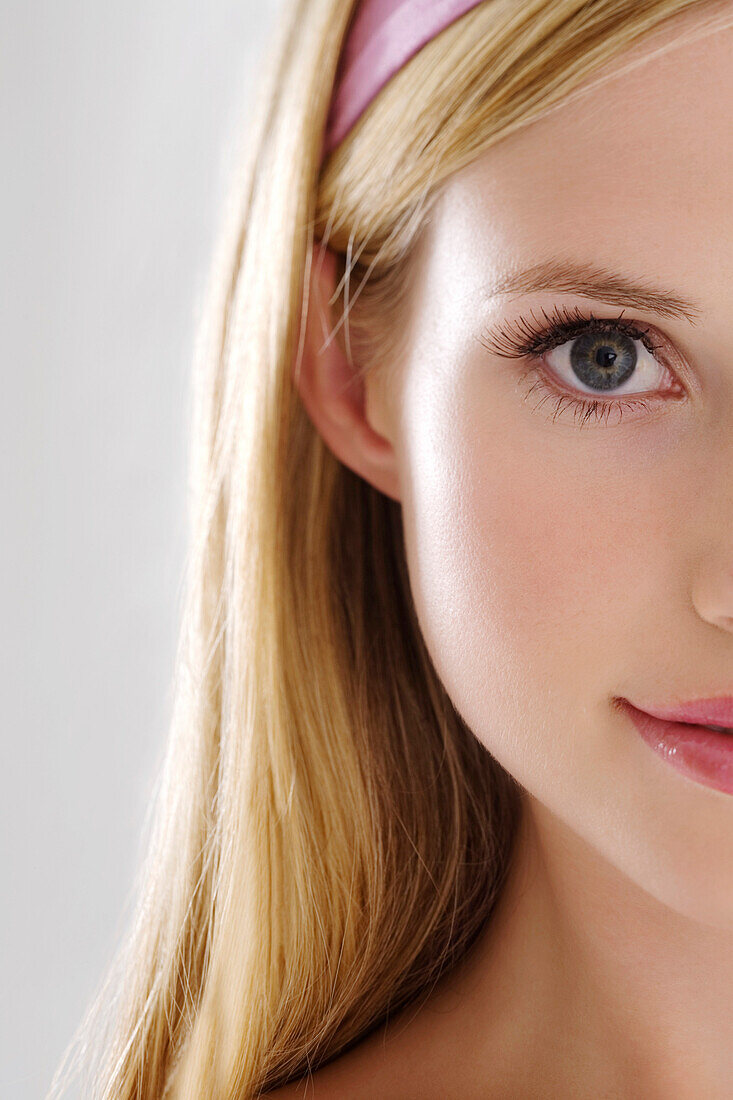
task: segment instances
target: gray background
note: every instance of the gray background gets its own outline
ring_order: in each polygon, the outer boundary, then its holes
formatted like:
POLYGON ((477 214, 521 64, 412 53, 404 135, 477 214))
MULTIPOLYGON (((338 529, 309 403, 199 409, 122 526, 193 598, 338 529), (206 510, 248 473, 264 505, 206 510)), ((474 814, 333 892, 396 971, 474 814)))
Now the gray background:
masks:
POLYGON ((6 1100, 41 1098, 124 928, 142 828, 170 717, 173 658, 185 548, 186 401, 198 299, 203 289, 235 146, 259 72, 259 59, 284 0, 209 0, 205 3, 130 0, 115 5, 94 0, 6 0, 0 11, 0 193, 2 384, 0 403, 0 570, 2 751, 2 1006, 0 1020, 0 1095, 6 1100))

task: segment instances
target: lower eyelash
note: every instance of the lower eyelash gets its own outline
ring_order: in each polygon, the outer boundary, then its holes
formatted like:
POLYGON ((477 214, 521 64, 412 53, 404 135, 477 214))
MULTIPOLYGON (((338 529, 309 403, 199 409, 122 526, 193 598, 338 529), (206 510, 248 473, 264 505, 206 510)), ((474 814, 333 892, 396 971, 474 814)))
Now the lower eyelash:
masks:
POLYGON ((532 321, 522 318, 483 334, 479 342, 495 355, 510 359, 529 357, 531 365, 521 376, 520 383, 528 376, 535 375, 537 379, 525 396, 525 400, 538 391, 542 396, 533 409, 537 410, 549 400, 553 406, 551 418, 554 422, 563 412, 570 410, 581 427, 591 421, 607 423, 612 409, 617 411, 619 422, 625 414, 624 410, 647 409, 654 403, 641 397, 633 399, 612 398, 600 400, 560 391, 550 382, 547 372, 541 365, 543 353, 587 331, 606 331, 609 327, 624 332, 633 339, 638 340, 653 354, 660 349, 650 337, 648 328, 624 317, 624 310, 616 318, 599 318, 579 307, 570 310, 563 306, 556 306, 551 314, 541 308, 544 323, 540 322, 531 311, 532 321))
POLYGON ((533 411, 537 411, 549 400, 552 404, 552 413, 548 418, 554 422, 565 410, 571 410, 575 421, 581 428, 590 421, 601 422, 605 419, 607 424, 612 408, 618 411, 618 423, 624 417, 624 408, 649 408, 649 402, 643 399, 632 400, 614 399, 605 400, 589 399, 558 392, 547 381, 541 368, 537 366, 532 366, 520 376, 520 382, 524 382, 527 377, 536 376, 536 380, 525 393, 524 400, 528 400, 537 391, 540 395, 540 400, 533 406, 533 411))

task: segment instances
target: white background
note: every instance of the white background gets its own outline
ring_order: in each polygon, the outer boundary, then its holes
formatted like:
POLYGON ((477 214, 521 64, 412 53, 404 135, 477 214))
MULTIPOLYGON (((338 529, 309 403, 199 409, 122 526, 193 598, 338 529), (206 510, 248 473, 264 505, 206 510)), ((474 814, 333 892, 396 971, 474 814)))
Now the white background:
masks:
POLYGON ((169 722, 174 649, 185 548, 186 404, 197 305, 206 277, 238 129, 247 123, 247 108, 281 0, 209 0, 205 3, 130 0, 116 4, 87 0, 5 0, 0 11, 0 326, 2 357, 0 404, 0 567, 2 760, 0 798, 2 838, 0 1096, 12 1100, 40 1099, 124 929, 143 824, 169 722))

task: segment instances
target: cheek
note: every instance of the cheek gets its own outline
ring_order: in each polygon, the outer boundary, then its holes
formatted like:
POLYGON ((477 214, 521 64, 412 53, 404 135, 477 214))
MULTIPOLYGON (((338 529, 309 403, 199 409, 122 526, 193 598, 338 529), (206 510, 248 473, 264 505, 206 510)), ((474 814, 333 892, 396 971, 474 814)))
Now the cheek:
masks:
POLYGON ((624 523, 620 510, 644 513, 644 502, 630 490, 631 472, 620 473, 599 434, 579 441, 577 428, 553 426, 529 411, 517 396, 483 384, 462 389, 433 387, 413 404, 421 411, 411 419, 405 461, 409 490, 402 501, 406 543, 414 600, 431 657, 456 707, 476 734, 520 779, 541 742, 525 732, 541 725, 556 737, 568 730, 568 721, 610 697, 616 686, 612 672, 623 666, 624 648, 640 586, 651 584, 648 544, 655 539, 648 523, 624 523))
POLYGON ((550 423, 494 380, 471 383, 437 379, 406 394, 399 454, 405 540, 411 588, 420 625, 430 656, 451 700, 471 731, 533 798, 636 881, 672 907, 697 917, 730 912, 730 888, 719 868, 733 865, 722 801, 705 798, 693 784, 685 785, 652 755, 626 720, 612 710, 611 696, 657 683, 666 689, 680 667, 680 655, 669 642, 688 625, 687 549, 679 525, 680 508, 692 509, 695 465, 659 428, 586 431, 550 423), (680 469, 693 479, 679 489, 680 469))

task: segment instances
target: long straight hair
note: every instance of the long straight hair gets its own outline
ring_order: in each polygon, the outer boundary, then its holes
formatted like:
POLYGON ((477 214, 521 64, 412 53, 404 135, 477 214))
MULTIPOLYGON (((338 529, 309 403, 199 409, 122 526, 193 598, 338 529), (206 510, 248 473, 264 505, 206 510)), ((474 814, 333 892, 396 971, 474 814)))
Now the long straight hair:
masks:
POLYGON ((405 558, 400 507, 339 462, 313 427, 293 385, 292 368, 300 355, 312 245, 319 240, 336 252, 339 272, 337 335, 358 371, 382 369, 394 359, 416 243, 442 182, 502 138, 562 103, 610 58, 624 64, 626 52, 680 12, 718 8, 703 0, 486 0, 427 44, 383 89, 342 144, 320 165, 321 144, 342 42, 355 7, 353 0, 293 0, 280 22, 242 163, 234 178, 212 267, 194 355, 189 491, 189 533, 169 742, 149 824, 147 856, 140 870, 136 911, 128 935, 51 1088, 57 1096, 80 1068, 100 1100, 255 1097, 335 1058, 401 1007, 421 997, 464 954, 490 919, 508 871, 522 806, 522 790, 460 720, 432 664, 417 622, 405 558))

